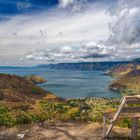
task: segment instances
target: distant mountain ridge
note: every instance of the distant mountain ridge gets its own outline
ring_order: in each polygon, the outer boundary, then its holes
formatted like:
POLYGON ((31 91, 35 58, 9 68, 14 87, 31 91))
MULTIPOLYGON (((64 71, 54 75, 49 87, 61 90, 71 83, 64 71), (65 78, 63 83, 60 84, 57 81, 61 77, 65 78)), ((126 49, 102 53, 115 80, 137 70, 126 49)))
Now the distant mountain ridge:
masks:
POLYGON ((111 62, 87 62, 71 63, 62 63, 54 64, 44 65, 46 64, 39 65, 36 67, 43 68, 57 69, 72 70, 87 70, 91 71, 98 70, 108 70, 117 65, 128 64, 132 61, 113 61, 111 62))

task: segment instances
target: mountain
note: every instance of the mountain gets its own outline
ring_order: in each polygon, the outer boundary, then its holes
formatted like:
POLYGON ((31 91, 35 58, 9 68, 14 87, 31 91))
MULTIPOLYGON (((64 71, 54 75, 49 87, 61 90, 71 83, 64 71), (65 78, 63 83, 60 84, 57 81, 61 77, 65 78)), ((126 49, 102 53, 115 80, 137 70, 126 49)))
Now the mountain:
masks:
POLYGON ((122 93, 122 94, 129 95, 140 94, 140 59, 138 58, 136 59, 135 59, 131 61, 127 64, 123 64, 117 65, 116 66, 111 68, 108 72, 109 75, 113 77, 118 78, 114 80, 109 87, 109 89, 116 91, 118 91, 122 93))
POLYGON ((132 70, 126 74, 113 81, 109 87, 109 89, 116 91, 118 91, 122 93, 123 94, 127 95, 140 94, 140 69, 134 69, 136 70, 132 70))
POLYGON ((129 64, 131 62, 129 61, 113 61, 111 62, 88 62, 72 63, 60 63, 56 64, 42 65, 38 65, 39 68, 45 68, 54 69, 58 69, 73 70, 87 70, 91 71, 98 70, 108 70, 117 65, 125 64, 129 64))
POLYGON ((133 63, 140 64, 140 58, 137 58, 132 61, 133 63))
POLYGON ((128 73, 132 70, 136 68, 136 65, 130 63, 128 64, 122 64, 115 66, 112 68, 107 72, 110 76, 115 77, 120 77, 128 73))
POLYGON ((113 77, 119 77, 123 76, 127 74, 133 70, 139 70, 140 68, 140 61, 137 60, 140 60, 140 59, 136 59, 132 61, 131 61, 127 64, 120 64, 113 67, 108 71, 107 70, 107 74, 108 74, 113 77))

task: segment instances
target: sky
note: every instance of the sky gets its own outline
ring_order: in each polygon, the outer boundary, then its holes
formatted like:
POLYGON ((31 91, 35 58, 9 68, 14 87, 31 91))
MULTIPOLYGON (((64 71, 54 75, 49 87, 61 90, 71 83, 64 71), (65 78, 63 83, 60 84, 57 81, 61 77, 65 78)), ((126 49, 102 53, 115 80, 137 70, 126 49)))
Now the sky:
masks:
POLYGON ((57 63, 78 62, 88 62, 132 60, 132 59, 140 57, 140 0, 71 0, 0 0, 0 65, 27 66, 41 64, 57 63))

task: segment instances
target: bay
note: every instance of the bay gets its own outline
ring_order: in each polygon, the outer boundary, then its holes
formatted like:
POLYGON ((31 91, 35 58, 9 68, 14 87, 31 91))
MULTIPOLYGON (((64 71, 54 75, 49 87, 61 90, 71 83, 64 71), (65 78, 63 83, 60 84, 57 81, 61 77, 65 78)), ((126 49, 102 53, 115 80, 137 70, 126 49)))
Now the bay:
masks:
POLYGON ((106 75, 103 75, 104 71, 83 71, 63 70, 58 70, 42 68, 32 67, 26 68, 28 67, 16 67, 18 68, 10 67, 0 67, 0 73, 5 73, 14 74, 22 76, 31 75, 38 75, 48 80, 48 82, 46 83, 41 84, 37 85, 39 86, 46 90, 51 92, 60 97, 68 99, 70 98, 89 97, 95 97, 116 98, 120 98, 121 96, 119 93, 111 91, 108 88, 108 86, 112 81, 114 79, 106 75))

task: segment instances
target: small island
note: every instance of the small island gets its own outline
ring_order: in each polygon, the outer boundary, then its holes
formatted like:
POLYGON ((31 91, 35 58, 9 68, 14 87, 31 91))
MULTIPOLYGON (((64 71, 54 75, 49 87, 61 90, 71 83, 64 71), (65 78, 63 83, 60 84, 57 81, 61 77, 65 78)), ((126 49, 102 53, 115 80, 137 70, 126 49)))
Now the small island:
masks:
POLYGON ((35 75, 31 75, 29 76, 25 76, 26 79, 31 82, 35 84, 46 83, 47 81, 47 80, 39 76, 35 75))

